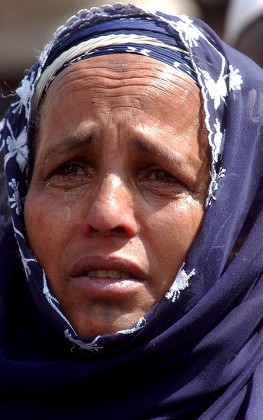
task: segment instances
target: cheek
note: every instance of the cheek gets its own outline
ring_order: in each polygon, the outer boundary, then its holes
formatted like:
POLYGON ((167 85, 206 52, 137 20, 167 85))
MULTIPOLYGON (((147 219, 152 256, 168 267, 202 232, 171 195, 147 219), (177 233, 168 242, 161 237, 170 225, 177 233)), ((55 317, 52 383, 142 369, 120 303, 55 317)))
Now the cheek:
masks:
POLYGON ((45 256, 57 254, 59 249, 63 249, 63 245, 69 233, 69 227, 73 218, 72 211, 69 206, 68 206, 63 203, 63 206, 58 204, 54 205, 53 199, 46 195, 35 198, 33 195, 29 194, 26 199, 24 216, 28 242, 33 252, 39 260, 40 263, 45 256))
POLYGON ((172 261, 174 264, 175 258, 175 254, 178 258, 178 265, 180 265, 193 241, 199 229, 204 213, 203 206, 198 202, 191 200, 192 201, 174 202, 157 213, 152 215, 148 220, 151 233, 149 240, 154 245, 156 254, 163 257, 163 261, 166 261, 166 264, 172 261))

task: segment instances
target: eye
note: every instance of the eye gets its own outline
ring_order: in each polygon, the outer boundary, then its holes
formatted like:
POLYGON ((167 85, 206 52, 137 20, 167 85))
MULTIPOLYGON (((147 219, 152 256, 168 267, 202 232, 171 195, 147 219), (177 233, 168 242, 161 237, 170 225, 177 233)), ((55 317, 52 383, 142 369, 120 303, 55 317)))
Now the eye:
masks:
POLYGON ((181 194, 189 193, 189 189, 183 181, 172 173, 166 170, 159 166, 151 166, 145 168, 140 172, 139 181, 141 186, 144 190, 156 195, 161 196, 165 196, 171 198, 175 198, 181 196, 181 194))
POLYGON ((151 179, 162 182, 178 182, 177 178, 172 175, 166 171, 161 169, 154 169, 150 174, 149 179, 151 179))
POLYGON ((69 175, 80 175, 85 174, 85 172, 82 166, 78 163, 77 163, 72 162, 61 165, 56 171, 56 174, 65 176, 69 175))
POLYGON ((90 182, 91 179, 94 174, 94 170, 87 161, 79 160, 81 161, 72 161, 66 162, 56 166, 52 171, 47 177, 46 179, 50 187, 59 188, 63 188, 67 189, 72 188, 79 187, 86 184, 90 182))
POLYGON ((158 182, 165 183, 177 183, 179 182, 177 178, 170 173, 163 169, 158 167, 153 167, 155 168, 149 168, 146 172, 144 176, 144 179, 148 181, 158 182))

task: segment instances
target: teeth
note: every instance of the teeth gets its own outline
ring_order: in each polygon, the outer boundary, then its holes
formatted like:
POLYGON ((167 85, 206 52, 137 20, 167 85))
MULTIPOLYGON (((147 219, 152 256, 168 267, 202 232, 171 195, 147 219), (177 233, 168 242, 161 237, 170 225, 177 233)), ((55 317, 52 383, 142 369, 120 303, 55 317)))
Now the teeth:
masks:
POLYGON ((90 271, 86 274, 90 277, 105 278, 114 278, 119 279, 117 278, 125 279, 130 278, 130 274, 126 272, 122 271, 112 270, 92 270, 94 271, 90 271))

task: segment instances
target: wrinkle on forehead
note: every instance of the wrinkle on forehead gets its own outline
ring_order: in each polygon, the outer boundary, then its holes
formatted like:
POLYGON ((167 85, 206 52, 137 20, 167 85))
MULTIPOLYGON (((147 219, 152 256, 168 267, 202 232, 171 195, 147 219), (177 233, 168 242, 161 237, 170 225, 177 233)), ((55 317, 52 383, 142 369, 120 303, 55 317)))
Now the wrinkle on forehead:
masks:
MULTIPOLYGON (((175 76, 176 76, 179 88, 181 79, 183 82, 183 89, 186 90, 186 86, 188 85, 195 88, 197 92, 199 89, 189 76, 174 68, 169 65, 149 57, 136 54, 122 53, 88 58, 72 64, 61 72, 55 78, 60 85, 64 85, 75 78, 81 79, 85 77, 92 77, 93 78, 99 76, 107 78, 112 81, 115 80, 122 83, 126 83, 125 78, 131 83, 133 79, 148 80, 146 79, 152 78, 152 84, 157 83, 158 79, 174 80, 175 76), (123 74, 123 78, 120 81, 120 75, 123 74)), ((50 86, 55 82, 53 81, 50 86)))

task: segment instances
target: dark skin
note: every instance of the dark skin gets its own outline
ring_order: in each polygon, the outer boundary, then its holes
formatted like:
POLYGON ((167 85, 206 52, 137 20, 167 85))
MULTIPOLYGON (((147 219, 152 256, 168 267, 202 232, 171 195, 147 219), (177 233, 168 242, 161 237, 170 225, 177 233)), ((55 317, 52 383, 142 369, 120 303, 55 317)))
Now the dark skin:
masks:
POLYGON ((25 204, 25 221, 29 244, 46 273, 50 287, 60 303, 62 309, 79 335, 88 336, 111 333, 128 328, 140 319, 157 302, 164 297, 172 283, 201 225, 205 211, 204 207, 209 182, 210 154, 204 123, 200 91, 192 80, 171 67, 150 58, 133 54, 114 54, 84 60, 65 69, 52 83, 48 90, 40 112, 40 123, 36 146, 35 164, 25 204))

